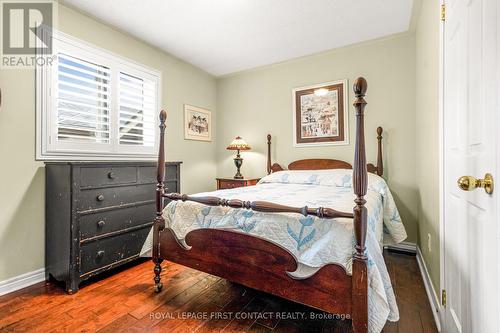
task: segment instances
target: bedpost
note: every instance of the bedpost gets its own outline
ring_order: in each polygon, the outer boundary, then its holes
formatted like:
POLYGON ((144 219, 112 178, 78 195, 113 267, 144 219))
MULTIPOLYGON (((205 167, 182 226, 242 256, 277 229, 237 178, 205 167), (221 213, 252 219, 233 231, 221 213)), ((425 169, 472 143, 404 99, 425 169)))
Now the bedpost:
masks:
POLYGON ((377 157, 377 175, 381 177, 382 177, 383 173, 383 166, 382 147, 382 138, 383 128, 379 126, 377 129, 378 152, 377 157))
POLYGON ((272 171, 271 166, 271 134, 267 134, 267 174, 269 175, 271 172, 272 171))
POLYGON ((267 134, 267 173, 268 175, 274 172, 280 171, 284 170, 280 165, 276 163, 272 164, 271 159, 271 138, 272 140, 271 134, 267 134))
POLYGON ((367 191, 367 180, 368 180, 365 148, 364 125, 364 111, 366 103, 364 98, 367 88, 367 83, 364 78, 360 77, 355 81, 353 87, 356 98, 354 102, 354 106, 356 111, 356 134, 355 153, 353 171, 353 188, 356 196, 355 200, 354 215, 354 229, 356 241, 355 252, 353 259, 352 278, 352 321, 354 332, 359 333, 366 333, 368 329, 368 306, 367 273, 367 258, 365 254, 365 245, 367 229, 367 209, 365 206, 366 201, 364 197, 367 191))
POLYGON ((164 187, 165 167, 164 137, 164 135, 166 124, 167 113, 165 110, 161 110, 159 117, 160 119, 160 123, 159 127, 160 129, 159 148, 157 170, 156 206, 156 217, 154 222, 153 231, 152 259, 155 265, 154 268, 154 273, 155 291, 160 292, 162 288, 161 277, 161 270, 162 272, 161 264, 163 260, 160 258, 159 247, 159 232, 165 228, 165 222, 162 216, 163 206, 163 195, 165 191, 164 187))
POLYGON ((382 138, 383 128, 379 126, 376 131, 377 133, 377 143, 378 147, 377 158, 377 164, 375 165, 371 163, 367 163, 367 171, 371 173, 377 174, 378 176, 382 177, 383 173, 383 165, 382 144, 382 138))

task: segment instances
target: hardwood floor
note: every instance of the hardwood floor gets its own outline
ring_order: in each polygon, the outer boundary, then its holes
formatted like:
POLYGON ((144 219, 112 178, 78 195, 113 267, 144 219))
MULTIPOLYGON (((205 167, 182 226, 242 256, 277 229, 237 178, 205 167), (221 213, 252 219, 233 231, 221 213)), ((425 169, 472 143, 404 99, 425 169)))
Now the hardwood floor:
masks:
MULTIPOLYGON (((324 313, 228 282, 219 278, 171 263, 164 263, 162 277, 164 289, 159 295, 153 292, 152 262, 147 261, 126 268, 83 286, 76 295, 66 295, 61 288, 51 283, 41 283, 5 296, 0 297, 0 332, 7 332, 150 332, 218 332, 222 330, 230 332, 350 332, 350 322, 346 320, 324 319, 324 313)), ((384 329, 386 333, 401 332, 422 333, 437 332, 415 256, 385 252, 385 258, 396 295, 401 317, 399 323, 388 323, 384 329)))

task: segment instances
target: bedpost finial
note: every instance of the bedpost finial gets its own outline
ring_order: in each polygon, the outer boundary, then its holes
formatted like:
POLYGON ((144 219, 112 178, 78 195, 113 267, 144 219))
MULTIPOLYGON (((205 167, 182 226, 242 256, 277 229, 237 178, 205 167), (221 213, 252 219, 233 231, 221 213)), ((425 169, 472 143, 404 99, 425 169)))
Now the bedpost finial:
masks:
POLYGON ((159 116, 160 120, 160 124, 164 124, 166 120, 167 116, 167 111, 163 109, 160 112, 159 116))
POLYGON ((380 138, 381 137, 383 132, 383 128, 379 126, 378 128, 377 126, 377 134, 380 138))
POLYGON ((355 81, 353 87, 354 92, 356 97, 364 97, 366 93, 367 89, 367 83, 366 79, 362 77, 358 77, 355 81))
POLYGON ((267 134, 267 174, 269 174, 272 172, 271 157, 271 134, 267 134))

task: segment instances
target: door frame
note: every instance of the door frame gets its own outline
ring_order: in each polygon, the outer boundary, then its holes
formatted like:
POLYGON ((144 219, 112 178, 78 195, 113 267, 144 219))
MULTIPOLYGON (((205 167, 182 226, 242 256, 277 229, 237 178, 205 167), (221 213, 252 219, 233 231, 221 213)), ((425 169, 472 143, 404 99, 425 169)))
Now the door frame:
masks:
MULTIPOLYGON (((442 304, 442 292, 445 282, 445 262, 444 258, 445 248, 444 238, 445 230, 445 224, 444 186, 445 182, 444 171, 444 93, 444 58, 445 22, 440 18, 439 33, 439 85, 438 83, 439 91, 438 107, 439 119, 439 123, 438 127, 439 131, 439 184, 439 229, 440 269, 439 288, 437 291, 439 319, 441 331, 445 329, 444 320, 444 308, 442 304)), ((439 11, 446 4, 446 0, 439 0, 439 11)))

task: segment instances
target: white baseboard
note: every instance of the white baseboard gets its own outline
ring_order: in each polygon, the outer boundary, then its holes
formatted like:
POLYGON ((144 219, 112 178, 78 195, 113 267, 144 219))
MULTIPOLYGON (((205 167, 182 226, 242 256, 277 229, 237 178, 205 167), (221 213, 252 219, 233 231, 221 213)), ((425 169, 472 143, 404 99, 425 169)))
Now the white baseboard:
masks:
POLYGON ((417 246, 415 243, 407 242, 401 242, 401 243, 385 245, 384 246, 385 249, 393 250, 410 253, 415 254, 417 253, 417 246))
POLYGON ((10 293, 37 283, 41 282, 45 280, 45 270, 46 269, 42 268, 37 270, 20 275, 0 282, 0 296, 10 293))
POLYGON ((417 245, 416 251, 417 249, 417 262, 419 266, 425 287, 428 298, 431 305, 434 318, 438 331, 441 332, 441 306, 440 301, 438 295, 435 290, 431 280, 424 260, 420 249, 417 245))

